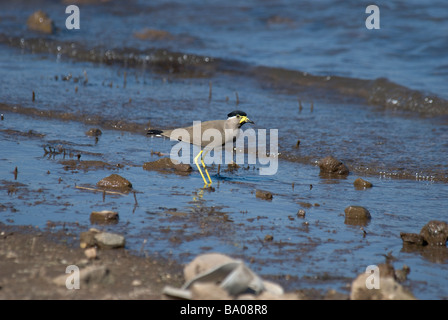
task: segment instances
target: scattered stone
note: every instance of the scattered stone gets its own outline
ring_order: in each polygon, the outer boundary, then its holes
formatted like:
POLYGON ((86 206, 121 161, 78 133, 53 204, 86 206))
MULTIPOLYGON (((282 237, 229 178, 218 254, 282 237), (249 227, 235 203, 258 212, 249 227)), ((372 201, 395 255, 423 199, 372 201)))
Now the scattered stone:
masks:
POLYGON ((141 281, 137 279, 136 279, 132 281, 131 285, 134 286, 140 286, 142 285, 142 281, 141 281))
POLYGON ((240 167, 237 163, 233 162, 232 162, 228 164, 227 169, 227 170, 224 171, 226 172, 232 172, 237 171, 240 167))
POLYGON ((421 229, 420 234, 429 245, 438 246, 445 246, 448 238, 448 223, 441 221, 434 220, 429 222, 421 229))
POLYGON ((92 224, 96 223, 98 224, 102 224, 117 223, 119 218, 118 212, 108 210, 105 210, 101 211, 93 211, 90 216, 90 220, 92 224))
POLYGON ((413 294, 401 286, 395 279, 395 271, 392 265, 388 264, 378 264, 379 287, 378 289, 374 287, 370 289, 367 287, 367 283, 374 285, 373 281, 375 281, 373 273, 361 273, 352 283, 350 297, 353 300, 414 300, 416 299, 413 294))
POLYGON ((227 300, 231 299, 231 297, 226 290, 222 288, 218 285, 214 283, 209 282, 201 283, 198 282, 193 284, 191 288, 192 299, 197 300, 227 300))
POLYGON ((210 253, 208 254, 204 254, 198 256, 188 264, 184 269, 184 277, 187 282, 190 281, 198 275, 203 273, 210 269, 212 269, 220 265, 234 261, 232 258, 226 255, 218 253, 210 253))
POLYGON ((97 186, 100 188, 118 190, 124 192, 129 192, 131 188, 132 190, 132 185, 128 180, 117 174, 113 174, 109 176, 105 178, 104 178, 97 183, 97 186))
POLYGON ((301 218, 304 218, 306 213, 305 210, 301 209, 297 212, 297 216, 301 218))
POLYGON ((185 175, 191 173, 192 169, 191 165, 187 164, 182 164, 172 160, 170 158, 166 157, 167 158, 162 158, 152 162, 147 162, 143 164, 143 169, 146 170, 155 170, 163 172, 172 172, 185 175))
POLYGON ((273 236, 268 234, 268 235, 265 236, 264 241, 273 241, 274 237, 273 236))
POLYGON ((97 258, 97 252, 96 248, 92 247, 85 249, 84 253, 88 259, 89 259, 93 260, 97 258))
POLYGON ((368 182, 368 181, 361 179, 363 178, 358 178, 354 181, 354 185, 355 189, 360 190, 366 189, 367 188, 371 188, 373 187, 372 183, 368 182))
POLYGON ((125 239, 122 235, 111 233, 105 232, 101 232, 94 235, 94 239, 96 244, 99 247, 103 249, 110 249, 121 248, 125 246, 125 239))
POLYGON ((344 210, 345 214, 345 222, 346 224, 357 225, 365 225, 371 218, 370 212, 365 208, 360 206, 349 206, 344 210))
POLYGON ((90 129, 86 132, 85 133, 86 135, 91 136, 97 137, 101 135, 102 135, 102 131, 100 129, 96 128, 92 128, 90 129))
POLYGON ((100 231, 96 229, 92 228, 90 230, 85 232, 81 232, 80 237, 80 247, 84 249, 86 248, 93 247, 96 245, 95 240, 95 238, 94 238, 96 234, 100 233, 100 231))
POLYGON ((261 199, 268 200, 272 200, 273 196, 271 192, 262 190, 256 190, 256 197, 261 199))
POLYGON ((412 245, 422 246, 427 244, 423 237, 419 234, 412 233, 408 233, 400 232, 400 236, 403 242, 403 244, 412 245))
POLYGON ((48 34, 52 34, 54 31, 54 24, 52 20, 50 19, 46 13, 40 10, 39 10, 35 12, 30 16, 29 17, 27 21, 27 25, 30 30, 36 31, 48 34))
POLYGON ((347 175, 349 174, 349 170, 342 162, 331 156, 328 156, 318 161, 318 165, 320 168, 320 172, 321 174, 340 175, 347 175))

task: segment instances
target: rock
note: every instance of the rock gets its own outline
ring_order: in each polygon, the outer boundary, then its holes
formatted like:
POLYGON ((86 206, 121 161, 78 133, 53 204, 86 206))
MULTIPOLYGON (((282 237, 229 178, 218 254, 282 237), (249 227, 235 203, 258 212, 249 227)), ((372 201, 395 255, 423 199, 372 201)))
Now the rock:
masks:
POLYGON ((84 251, 84 255, 85 254, 87 258, 92 260, 97 258, 97 252, 96 248, 92 247, 88 248, 84 251))
POLYGON ((143 164, 143 169, 146 170, 155 170, 165 172, 172 172, 185 175, 191 173, 192 169, 191 165, 178 163, 177 161, 173 161, 169 158, 162 158, 152 162, 147 162, 143 164))
POLYGON ((349 170, 342 162, 331 156, 328 156, 318 161, 318 165, 320 168, 320 173, 322 174, 339 175, 347 175, 349 174, 349 170))
POLYGON ((403 242, 403 244, 412 245, 422 246, 427 244, 422 235, 413 233, 408 233, 400 232, 400 236, 403 242))
POLYGON ((99 224, 103 224, 118 223, 118 221, 119 217, 118 212, 108 210, 104 210, 102 211, 93 211, 90 216, 90 220, 92 224, 96 223, 99 224))
POLYGON ((403 287, 396 281, 394 269, 391 265, 382 264, 378 265, 379 271, 379 288, 377 289, 374 287, 370 289, 366 285, 368 281, 371 281, 371 274, 367 273, 362 273, 352 282, 350 295, 350 299, 355 300, 414 300, 416 299, 413 294, 403 287))
POLYGON ((102 131, 100 129, 96 128, 92 128, 90 129, 86 132, 85 133, 86 135, 91 136, 97 137, 98 136, 102 135, 102 131))
POLYGON ((208 282, 202 283, 194 283, 190 289, 192 294, 192 299, 197 300, 230 300, 231 296, 227 292, 226 290, 222 288, 218 285, 214 283, 208 282))
POLYGON ((305 210, 301 209, 297 212, 297 216, 301 218, 304 218, 306 214, 305 210))
POLYGON ((125 238, 120 235, 111 233, 103 232, 93 228, 86 232, 82 232, 80 235, 80 248, 88 248, 97 246, 100 248, 107 249, 120 248, 125 246, 125 238))
POLYGON ((93 247, 96 245, 95 238, 94 238, 97 233, 100 233, 100 231, 96 229, 92 228, 90 230, 85 232, 81 232, 80 237, 80 247, 84 249, 85 248, 93 247))
POLYGON ((268 234, 268 235, 265 236, 264 241, 273 241, 274 237, 273 236, 268 234))
POLYGON ((113 174, 109 176, 105 178, 104 178, 97 183, 98 188, 109 189, 118 190, 124 192, 129 192, 132 188, 132 184, 126 179, 117 174, 113 174))
POLYGON ((54 24, 52 20, 50 19, 46 13, 40 10, 39 10, 35 12, 30 16, 29 17, 27 21, 27 25, 30 30, 36 31, 48 34, 52 34, 54 31, 54 24))
POLYGON ((408 265, 403 265, 403 268, 400 270, 395 270, 395 277, 398 282, 403 282, 407 280, 407 276, 410 272, 410 267, 406 266, 408 265))
POLYGON ((442 221, 433 220, 429 222, 421 229, 420 234, 423 238, 429 245, 440 246, 445 246, 448 238, 448 224, 442 221))
POLYGON ((361 179, 363 178, 358 178, 354 181, 354 185, 355 189, 360 190, 362 190, 367 188, 371 188, 373 186, 372 183, 368 182, 368 181, 361 179))
POLYGON ((346 224, 357 225, 365 225, 371 218, 370 212, 365 208, 360 206, 349 206, 344 210, 345 214, 345 222, 346 224))
POLYGON ((204 254, 198 256, 187 265, 184 269, 184 277, 187 282, 191 280, 196 277, 196 276, 225 263, 234 261, 235 260, 223 254, 217 253, 210 253, 208 254, 204 254))
POLYGON ((117 234, 104 232, 100 232, 100 233, 95 234, 94 239, 97 246, 103 249, 108 249, 121 248, 125 246, 125 238, 122 236, 117 234))
POLYGON ((261 199, 268 200, 272 200, 273 196, 271 192, 263 190, 256 190, 256 197, 261 199))

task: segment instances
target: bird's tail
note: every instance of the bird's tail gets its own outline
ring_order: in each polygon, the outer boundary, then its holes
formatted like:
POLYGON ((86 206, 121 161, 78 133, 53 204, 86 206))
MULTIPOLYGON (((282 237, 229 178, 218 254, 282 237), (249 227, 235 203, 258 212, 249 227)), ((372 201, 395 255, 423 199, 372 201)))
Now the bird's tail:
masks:
POLYGON ((148 130, 147 133, 147 135, 161 135, 163 132, 163 130, 148 130))

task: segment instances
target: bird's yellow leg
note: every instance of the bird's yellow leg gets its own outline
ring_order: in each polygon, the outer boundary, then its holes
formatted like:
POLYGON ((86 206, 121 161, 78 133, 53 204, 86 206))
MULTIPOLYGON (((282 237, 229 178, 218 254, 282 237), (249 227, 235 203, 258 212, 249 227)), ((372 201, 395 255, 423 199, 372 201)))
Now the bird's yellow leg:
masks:
POLYGON ((209 180, 209 182, 208 186, 211 186, 212 182, 212 181, 209 175, 208 171, 206 167, 203 159, 209 151, 208 149, 201 157, 201 162, 204 168, 204 170, 209 180))
MULTIPOLYGON (((198 160, 201 155, 203 152, 203 151, 202 149, 194 159, 194 161, 203 179, 205 186, 204 184, 204 188, 208 184, 203 174, 199 164, 198 165, 198 160)), ((202 163, 202 159, 201 157, 201 161, 202 163)))

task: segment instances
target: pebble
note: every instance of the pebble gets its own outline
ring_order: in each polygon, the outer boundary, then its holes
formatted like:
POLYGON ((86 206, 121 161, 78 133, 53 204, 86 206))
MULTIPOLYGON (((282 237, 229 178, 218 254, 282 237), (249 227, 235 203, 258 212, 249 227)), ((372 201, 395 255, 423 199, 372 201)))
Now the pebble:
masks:
POLYGON ((90 219, 91 223, 97 223, 101 224, 108 223, 117 223, 119 218, 118 212, 107 210, 104 210, 100 211, 93 211, 90 216, 90 219))
POLYGON ((261 199, 268 200, 272 200, 273 196, 271 192, 263 190, 256 190, 256 197, 261 199))
POLYGON ((324 174, 346 175, 350 174, 349 173, 349 170, 342 162, 335 158, 331 156, 328 156, 318 161, 318 165, 320 168, 320 172, 324 174))
POLYGON ((371 217, 370 213, 366 208, 359 206, 349 206, 344 210, 345 212, 345 222, 348 224, 352 224, 356 225, 360 224, 364 224, 371 219, 371 217))
POLYGON ((354 187, 358 190, 362 190, 367 188, 371 188, 373 187, 372 183, 369 182, 361 178, 357 178, 354 182, 354 187))
POLYGON ((97 187, 107 189, 111 189, 123 191, 128 191, 132 189, 132 185, 128 180, 117 174, 113 174, 97 182, 97 187))

